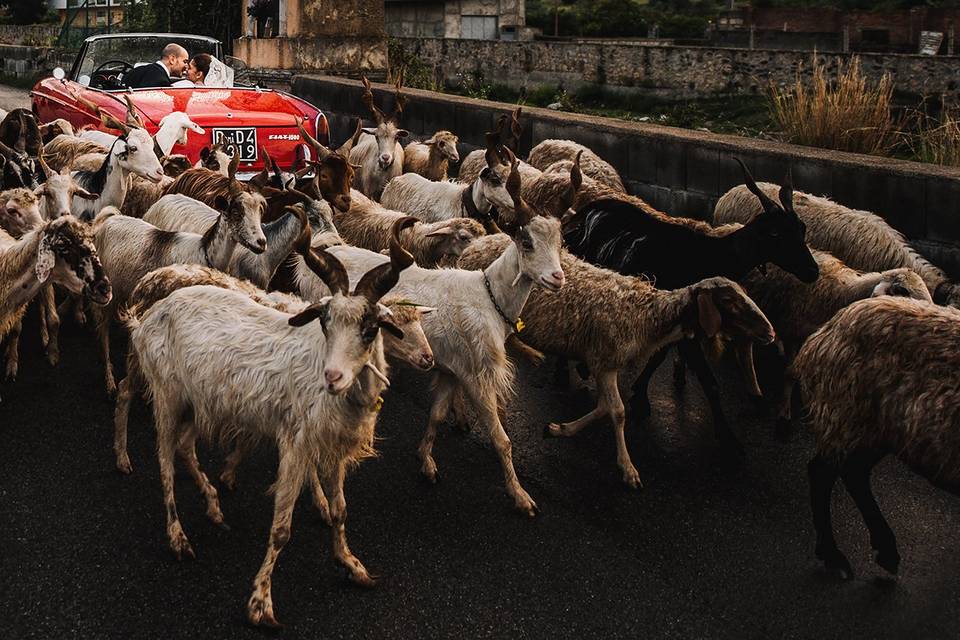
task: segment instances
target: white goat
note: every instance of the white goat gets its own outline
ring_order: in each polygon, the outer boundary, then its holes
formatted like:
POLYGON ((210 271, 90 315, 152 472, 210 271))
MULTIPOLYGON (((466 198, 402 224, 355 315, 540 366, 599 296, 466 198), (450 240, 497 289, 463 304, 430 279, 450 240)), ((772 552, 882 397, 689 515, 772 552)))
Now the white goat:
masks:
POLYGON ((508 149, 500 147, 507 155, 508 176, 504 178, 497 170, 505 163, 495 150, 488 148, 486 155, 487 166, 472 184, 464 185, 452 182, 432 182, 417 174, 405 174, 392 180, 384 190, 381 201, 385 208, 406 212, 428 223, 458 217, 468 217, 480 220, 491 233, 500 230, 491 224, 490 210, 494 207, 501 213, 513 213, 513 199, 509 190, 516 183, 518 193, 521 179, 518 170, 519 163, 508 149))
MULTIPOLYGON (((447 417, 453 396, 462 388, 489 433, 500 459, 507 490, 519 510, 531 517, 536 513, 536 504, 518 481, 512 460, 512 448, 497 411, 512 391, 513 371, 507 359, 504 342, 515 330, 516 323, 531 290, 535 285, 556 291, 564 285, 564 274, 560 265, 560 226, 557 220, 535 215, 518 197, 515 203, 516 216, 513 224, 507 225, 513 241, 498 259, 482 272, 453 269, 430 270, 414 266, 403 272, 395 292, 419 303, 435 307, 436 311, 424 318, 423 325, 436 360, 433 390, 434 396, 426 432, 420 445, 421 471, 429 480, 436 482, 439 471, 431 453, 438 425, 447 417)), ((383 263, 385 256, 347 245, 327 249, 345 264, 353 282, 372 267, 383 263)))
POLYGON ((381 329, 401 334, 378 301, 396 283, 399 272, 413 260, 397 246, 399 258, 366 274, 350 295, 344 268, 329 256, 323 257, 333 295, 293 316, 258 304, 242 293, 206 286, 183 288, 156 304, 140 319, 130 318, 131 342, 153 401, 169 543, 177 557, 194 556, 177 514, 173 482, 174 456, 179 448, 206 500, 208 517, 217 524, 223 521, 216 490, 200 469, 192 445, 198 435, 210 440, 237 437, 274 440, 279 450, 279 466, 274 489, 274 516, 266 556, 257 575, 247 607, 248 618, 253 624, 277 625, 273 607, 271 578, 278 555, 290 537, 292 513, 308 471, 319 468, 333 526, 333 556, 349 570, 353 582, 370 587, 375 582, 347 545, 345 533, 346 512, 343 485, 346 467, 372 454, 375 424, 386 380, 381 329))
MULTIPOLYGON (((204 234, 164 231, 142 220, 123 215, 114 207, 107 207, 99 214, 94 223, 94 241, 100 254, 104 270, 114 284, 114 301, 108 308, 95 311, 100 344, 105 364, 105 380, 108 393, 113 394, 116 389, 110 357, 109 332, 110 322, 117 305, 124 303, 142 276, 159 267, 177 263, 197 263, 225 271, 238 243, 256 252, 263 252, 267 243, 261 227, 259 215, 250 215, 241 207, 225 207, 223 213, 215 212, 217 218, 204 234)), ((207 207, 202 203, 194 201, 194 207, 207 207)))
POLYGON ((396 97, 395 108, 391 116, 387 117, 374 103, 370 82, 364 76, 363 80, 364 90, 362 101, 370 111, 377 126, 373 128, 365 128, 361 131, 368 136, 364 136, 350 149, 349 162, 357 168, 355 177, 356 188, 365 195, 375 200, 379 200, 385 186, 394 178, 402 174, 404 163, 404 151, 399 141, 407 137, 409 132, 398 127, 405 100, 401 93, 400 84, 396 85, 396 97))
POLYGON ((128 174, 133 173, 153 183, 159 183, 164 177, 163 169, 153 149, 153 140, 144 129, 131 129, 128 133, 121 135, 113 144, 97 171, 73 171, 72 176, 77 185, 88 192, 99 196, 95 201, 82 196, 75 197, 72 204, 72 213, 82 220, 92 220, 98 212, 107 206, 119 206, 123 203, 128 187, 128 174))

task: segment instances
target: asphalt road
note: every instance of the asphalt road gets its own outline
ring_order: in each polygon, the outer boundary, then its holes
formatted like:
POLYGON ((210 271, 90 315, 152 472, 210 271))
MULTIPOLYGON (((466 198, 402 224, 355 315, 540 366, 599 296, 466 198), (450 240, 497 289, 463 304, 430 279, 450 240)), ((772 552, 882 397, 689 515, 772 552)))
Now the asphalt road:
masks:
MULTIPOLYGON (((495 454, 485 434, 442 430, 434 452, 444 479, 435 487, 419 480, 415 448, 426 422, 429 399, 426 376, 402 369, 388 395, 378 428, 380 457, 365 462, 347 479, 348 536, 352 550, 381 581, 372 591, 352 587, 331 560, 329 534, 305 495, 298 504, 291 537, 274 572, 274 603, 285 629, 277 635, 247 627, 244 605, 265 550, 273 507, 268 488, 276 465, 275 453, 266 449, 242 464, 237 491, 220 490, 229 532, 207 522, 202 502, 185 471, 177 472, 178 511, 198 559, 177 564, 167 547, 149 408, 139 404, 131 414, 130 445, 134 474, 124 477, 113 468, 111 403, 106 397, 92 333, 64 319, 61 364, 54 370, 41 358, 35 319, 30 319, 23 338, 20 379, 0 386, 0 606, 3 638, 241 638, 478 637, 781 638, 957 638, 960 619, 960 556, 956 552, 960 504, 887 459, 874 475, 878 497, 898 537, 903 558, 900 578, 890 580, 872 561, 868 536, 848 496, 838 492, 834 509, 838 540, 859 575, 846 583, 823 571, 814 557, 805 470, 813 445, 803 430, 788 441, 777 440, 729 375, 725 384, 726 409, 748 452, 742 462, 728 462, 715 445, 701 394, 693 382, 677 394, 665 366, 653 384, 654 417, 628 428, 627 441, 646 488, 635 492, 620 485, 611 427, 601 423, 568 440, 542 440, 546 422, 573 418, 591 408, 587 395, 555 389, 550 368, 519 368, 516 400, 509 405, 506 423, 520 480, 540 506, 541 514, 532 521, 512 511, 495 454)), ((200 461, 212 478, 219 474, 223 457, 204 446, 200 461)))

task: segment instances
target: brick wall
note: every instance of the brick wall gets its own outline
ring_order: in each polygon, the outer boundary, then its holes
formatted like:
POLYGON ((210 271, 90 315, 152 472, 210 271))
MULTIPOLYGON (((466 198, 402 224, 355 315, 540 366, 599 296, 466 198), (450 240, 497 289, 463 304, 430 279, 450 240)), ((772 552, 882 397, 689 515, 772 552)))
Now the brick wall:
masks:
MULTIPOLYGON (((708 219, 719 196, 743 180, 733 157, 741 157, 758 179, 779 183, 790 168, 797 190, 828 196, 848 206, 877 212, 908 236, 923 251, 955 277, 960 276, 960 169, 789 145, 758 140, 525 107, 520 152, 523 156, 540 140, 565 137, 587 145, 617 168, 629 189, 663 211, 708 219)), ((409 89, 409 100, 403 113, 403 125, 415 136, 428 136, 438 129, 450 129, 460 136, 462 156, 483 143, 483 133, 493 128, 496 118, 514 108, 510 105, 409 89)), ((360 100, 361 89, 358 81, 330 77, 296 76, 292 91, 322 109, 331 123, 331 140, 336 146, 354 131, 355 117, 368 115, 360 100)), ((375 85, 376 101, 389 110, 393 98, 389 86, 375 85)))

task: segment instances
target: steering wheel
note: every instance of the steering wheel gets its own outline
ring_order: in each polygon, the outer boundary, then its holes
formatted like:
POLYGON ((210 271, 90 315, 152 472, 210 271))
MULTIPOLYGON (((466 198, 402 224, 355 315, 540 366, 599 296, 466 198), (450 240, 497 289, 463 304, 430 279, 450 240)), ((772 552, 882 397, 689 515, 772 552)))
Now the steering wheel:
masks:
POLYGON ((97 88, 123 88, 121 78, 127 73, 135 67, 123 60, 116 59, 107 61, 98 66, 91 75, 90 85, 97 88), (117 68, 107 68, 114 64, 117 68))

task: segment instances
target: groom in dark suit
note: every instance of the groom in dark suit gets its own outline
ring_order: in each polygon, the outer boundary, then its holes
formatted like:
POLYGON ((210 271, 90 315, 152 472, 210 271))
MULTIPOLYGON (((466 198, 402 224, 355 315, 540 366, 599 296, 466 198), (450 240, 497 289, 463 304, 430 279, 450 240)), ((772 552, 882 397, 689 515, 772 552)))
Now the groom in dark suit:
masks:
POLYGON ((131 70, 124 76, 123 83, 130 88, 163 87, 168 87, 172 84, 171 77, 179 79, 186 68, 189 59, 188 52, 180 45, 171 43, 164 48, 161 54, 161 59, 153 63, 142 65, 131 70))

